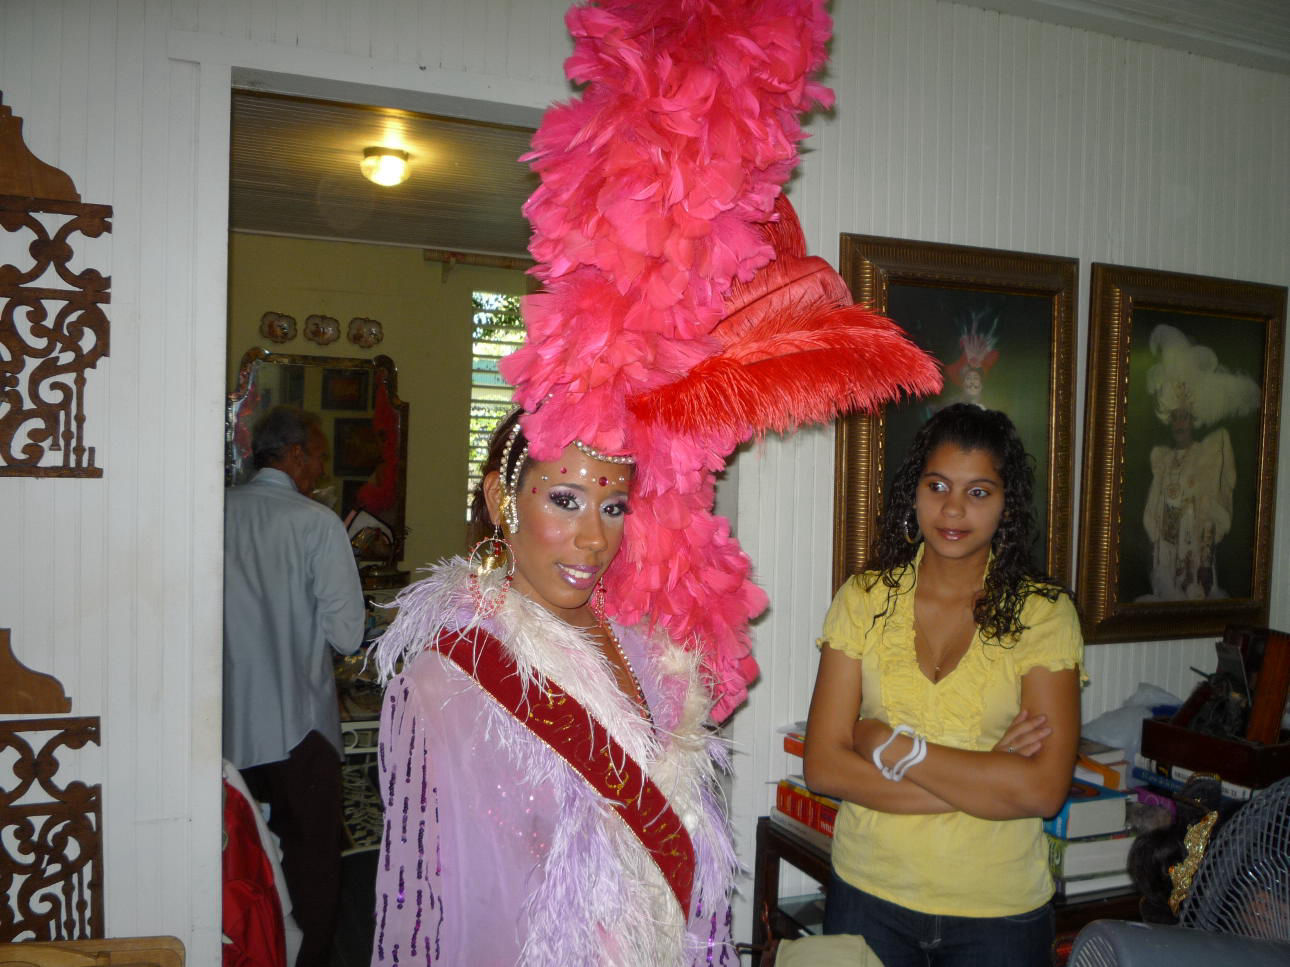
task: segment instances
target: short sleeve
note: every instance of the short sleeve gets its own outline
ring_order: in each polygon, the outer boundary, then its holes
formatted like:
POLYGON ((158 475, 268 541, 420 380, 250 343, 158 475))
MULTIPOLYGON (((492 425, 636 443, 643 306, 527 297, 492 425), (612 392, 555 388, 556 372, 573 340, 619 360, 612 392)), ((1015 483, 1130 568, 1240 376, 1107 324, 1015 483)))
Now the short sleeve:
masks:
POLYGON ((1018 672, 1023 675, 1034 667, 1041 667, 1055 671, 1074 668, 1080 670, 1083 680, 1083 640, 1078 615, 1068 595, 1061 594, 1051 602, 1041 593, 1032 591, 1023 607, 1021 619, 1026 628, 1022 635, 1022 646, 1017 650, 1018 672))
POLYGON ((825 617, 822 634, 817 640, 817 647, 821 647, 826 643, 850 657, 858 660, 862 657, 867 633, 873 621, 872 606, 861 575, 854 575, 839 589, 825 617))

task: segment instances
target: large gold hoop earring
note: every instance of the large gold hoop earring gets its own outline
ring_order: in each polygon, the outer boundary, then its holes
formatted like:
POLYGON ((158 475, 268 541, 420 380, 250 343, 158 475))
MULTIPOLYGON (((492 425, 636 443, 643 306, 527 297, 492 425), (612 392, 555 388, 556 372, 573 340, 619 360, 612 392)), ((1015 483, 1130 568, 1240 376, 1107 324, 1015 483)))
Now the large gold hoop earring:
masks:
POLYGON ((478 617, 485 618, 492 616, 500 609, 510 588, 516 567, 513 550, 499 526, 495 525, 494 533, 480 541, 471 550, 468 558, 470 594, 475 603, 478 617), (494 575, 504 569, 504 573, 499 583, 494 575))
POLYGON ((903 526, 903 536, 906 542, 911 545, 917 544, 921 536, 919 532, 915 513, 911 511, 910 515, 905 520, 903 526), (911 535, 911 523, 913 526, 913 532, 911 535))

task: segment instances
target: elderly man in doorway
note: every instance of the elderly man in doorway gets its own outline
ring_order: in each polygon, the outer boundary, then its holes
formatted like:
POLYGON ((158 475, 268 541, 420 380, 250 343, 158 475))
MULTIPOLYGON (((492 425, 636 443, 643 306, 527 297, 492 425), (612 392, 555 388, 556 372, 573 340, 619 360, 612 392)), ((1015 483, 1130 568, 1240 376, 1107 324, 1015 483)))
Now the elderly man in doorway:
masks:
POLYGON ((223 755, 240 769, 253 796, 270 806, 269 826, 281 840, 284 872, 296 922, 304 934, 296 967, 327 967, 339 899, 342 824, 340 764, 343 756, 331 653, 352 654, 361 645, 365 613, 358 573, 345 529, 335 512, 308 497, 323 474, 327 445, 317 415, 281 405, 270 410, 254 427, 252 445, 256 475, 246 484, 228 491, 225 508, 223 755))

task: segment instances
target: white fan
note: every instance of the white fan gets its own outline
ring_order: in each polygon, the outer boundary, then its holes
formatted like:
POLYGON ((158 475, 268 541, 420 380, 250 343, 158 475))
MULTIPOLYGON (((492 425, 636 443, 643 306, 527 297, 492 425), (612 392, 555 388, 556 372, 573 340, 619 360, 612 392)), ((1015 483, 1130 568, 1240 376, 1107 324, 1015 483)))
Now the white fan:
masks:
POLYGON ((1228 964, 1256 967, 1290 964, 1290 778, 1284 778, 1254 798, 1217 831, 1193 880, 1192 887, 1179 912, 1180 926, 1165 926, 1115 921, 1094 921, 1080 932, 1073 947, 1068 967, 1217 967, 1228 964))

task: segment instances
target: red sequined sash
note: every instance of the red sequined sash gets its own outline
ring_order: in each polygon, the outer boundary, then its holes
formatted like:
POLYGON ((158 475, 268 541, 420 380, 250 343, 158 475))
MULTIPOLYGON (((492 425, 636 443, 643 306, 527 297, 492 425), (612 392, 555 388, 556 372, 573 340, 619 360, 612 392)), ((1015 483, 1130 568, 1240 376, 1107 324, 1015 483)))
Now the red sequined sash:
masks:
POLYGON ((497 638, 476 628, 469 633, 445 632, 436 641, 437 650, 454 661, 504 708, 559 755, 612 806, 650 854, 680 904, 684 918, 689 916, 695 864, 693 846, 685 827, 657 786, 585 708, 549 679, 544 687, 523 685, 512 658, 497 638))

